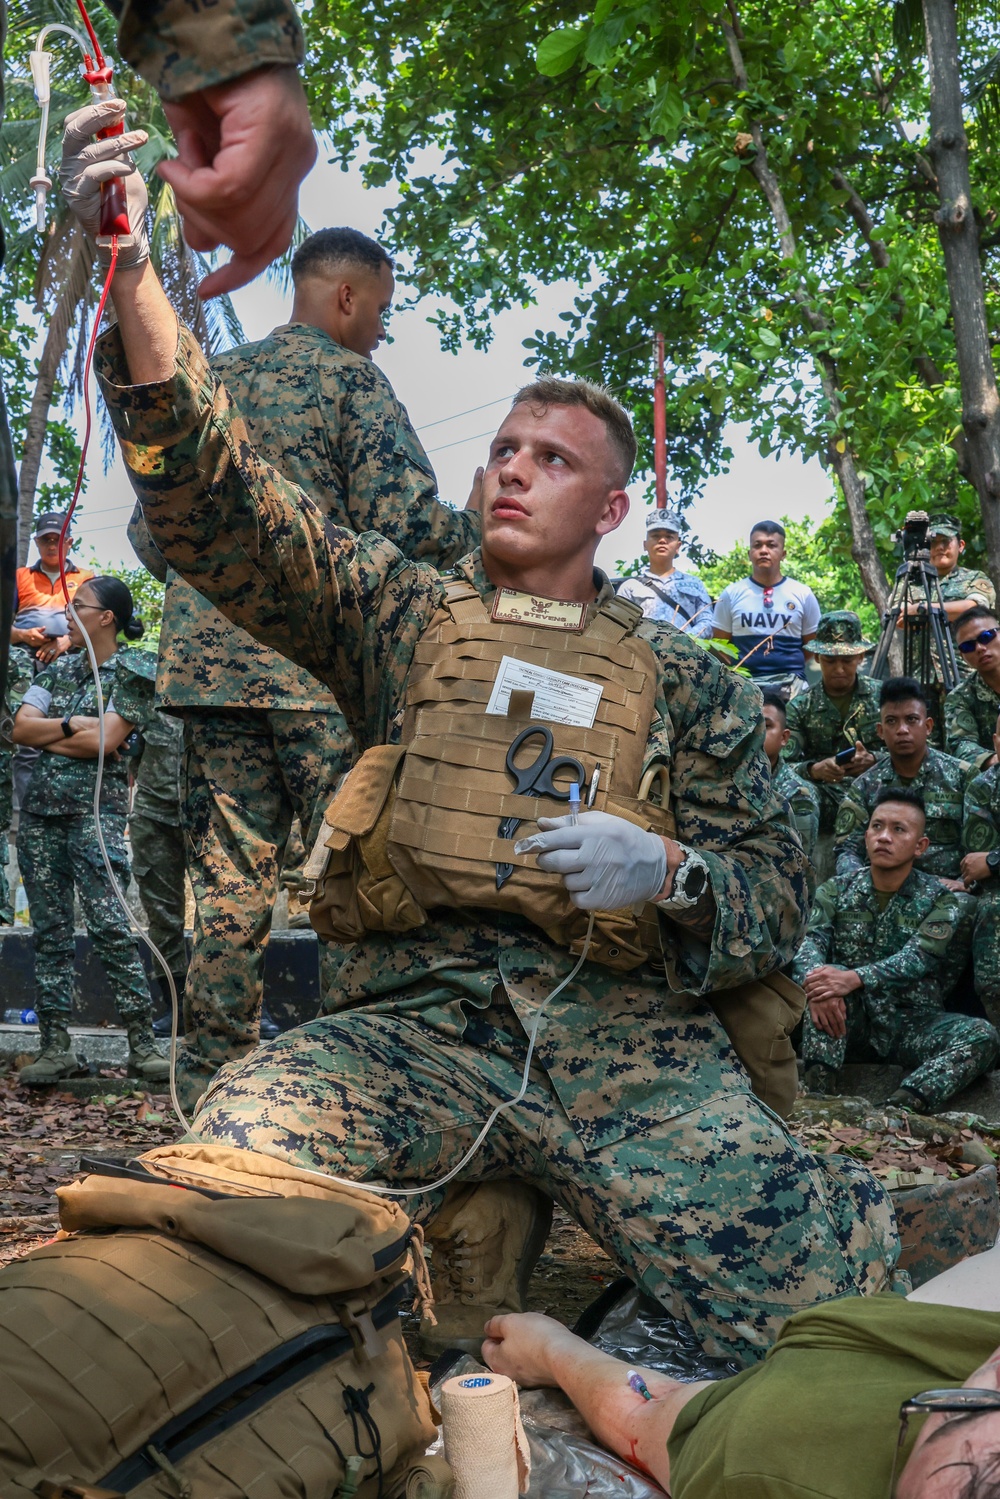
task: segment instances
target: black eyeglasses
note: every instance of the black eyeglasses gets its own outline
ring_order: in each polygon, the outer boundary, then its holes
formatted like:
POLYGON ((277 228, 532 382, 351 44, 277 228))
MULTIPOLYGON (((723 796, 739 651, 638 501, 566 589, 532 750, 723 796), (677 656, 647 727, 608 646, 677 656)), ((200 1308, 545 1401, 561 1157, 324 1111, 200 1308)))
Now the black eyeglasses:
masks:
POLYGON ((995 639, 998 633, 998 628, 985 629, 970 639, 959 643, 958 650, 965 655, 971 655, 979 645, 986 645, 995 639))
POLYGON ((909 1416, 943 1413, 973 1414, 1000 1410, 1000 1389, 992 1390, 962 1387, 930 1390, 916 1394, 901 1405, 899 1413, 900 1426, 894 1454, 887 1499, 894 1499, 899 1454, 906 1440, 909 1416))

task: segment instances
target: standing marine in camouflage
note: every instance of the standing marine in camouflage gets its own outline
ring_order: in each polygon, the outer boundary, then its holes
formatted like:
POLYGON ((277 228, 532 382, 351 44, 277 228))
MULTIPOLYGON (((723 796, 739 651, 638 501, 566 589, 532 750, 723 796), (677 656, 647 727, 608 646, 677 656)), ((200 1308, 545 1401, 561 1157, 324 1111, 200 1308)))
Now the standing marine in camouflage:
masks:
POLYGON ((812 860, 819 832, 820 808, 818 789, 800 778, 788 765, 781 762, 781 751, 788 742, 789 734, 786 719, 787 706, 780 695, 766 690, 763 694, 764 750, 771 768, 772 786, 776 794, 784 798, 789 806, 793 823, 808 859, 812 860))
POLYGON ((7 736, 7 712, 14 714, 33 678, 33 662, 29 652, 20 647, 11 647, 7 677, 6 707, 0 702, 0 926, 13 924, 14 914, 13 901, 6 870, 9 854, 7 837, 13 820, 13 758, 12 743, 7 736))
MULTIPOLYGON (((142 727, 144 746, 139 764, 129 823, 129 834, 132 850, 132 871, 147 918, 149 937, 166 961, 180 1002, 183 996, 188 965, 185 932, 185 842, 182 822, 180 787, 184 727, 177 719, 155 709, 142 727)), ((163 976, 158 978, 168 1013, 171 1008, 170 990, 163 976)))
POLYGON ((843 876, 863 868, 867 862, 866 830, 879 796, 890 788, 907 788, 919 793, 925 810, 926 842, 915 863, 919 871, 937 876, 957 891, 963 890, 960 867, 964 793, 971 771, 970 765, 931 747, 928 741, 934 725, 928 709, 928 693, 914 677, 890 678, 881 684, 879 736, 886 748, 873 767, 853 782, 842 802, 835 830, 836 873, 843 876))
POLYGON ((787 721, 790 736, 781 758, 796 774, 816 787, 820 803, 820 832, 832 833, 843 797, 852 780, 873 765, 877 741, 879 684, 858 670, 874 646, 863 638, 860 617, 849 611, 836 611, 822 615, 810 647, 819 664, 823 680, 792 699, 788 704, 787 721), (834 755, 855 745, 855 756, 842 765, 835 764, 834 755))
POLYGON ((983 1019, 944 1013, 955 965, 949 963, 949 950, 967 951, 974 906, 970 896, 944 889, 939 881, 914 867, 926 844, 924 808, 918 792, 886 787, 878 796, 865 836, 870 867, 837 876, 822 885, 816 895, 807 935, 795 958, 793 973, 806 990, 808 1005, 803 1027, 804 1082, 809 1092, 834 1092, 835 1074, 846 1060, 885 1060, 901 1063, 907 1071, 890 1104, 932 1113, 992 1066, 1000 1044, 995 1028, 983 1019))
POLYGON ((995 588, 986 573, 979 569, 958 565, 967 546, 961 536, 961 523, 955 516, 942 513, 930 515, 927 536, 930 560, 937 571, 941 595, 947 619, 952 622, 959 618, 969 609, 977 605, 993 609, 997 605, 995 588))
MULTIPOLYGON (((887 1194, 855 1161, 811 1157, 755 1096, 710 1000, 789 961, 804 924, 809 875, 786 809, 772 793, 756 692, 679 633, 645 624, 592 567, 597 543, 624 518, 635 439, 624 411, 594 387, 552 380, 524 391, 492 444, 482 492, 483 543, 448 577, 408 557, 386 537, 339 528, 255 453, 238 410, 170 310, 148 265, 115 280, 118 323, 100 344, 99 376, 151 534, 161 553, 227 615, 329 683, 367 760, 356 766, 343 791, 359 843, 332 825, 324 910, 344 928, 357 921, 359 939, 339 972, 341 1010, 290 1032, 219 1074, 194 1125, 200 1137, 268 1149, 310 1166, 417 1188, 411 1210, 425 1220, 442 1200, 435 1179, 462 1160, 492 1106, 517 1092, 533 1025, 539 1042, 524 1098, 500 1117, 464 1179, 527 1178, 559 1200, 646 1290, 690 1323, 705 1346, 750 1362, 769 1345, 790 1307, 886 1286, 897 1249, 887 1194), (549 720, 555 745, 577 749, 589 788, 599 746, 603 770, 593 805, 575 824, 535 817, 566 803, 515 796, 503 762, 525 714, 547 712, 524 669, 530 660, 576 660, 584 650, 592 664, 569 680, 578 714, 582 675, 597 715, 593 730, 549 720), (366 839, 395 786, 393 826, 404 805, 393 774, 407 745, 409 884, 382 863, 381 835, 366 839), (616 813, 615 758, 636 757, 632 820, 616 813), (541 1014, 540 1004, 571 971, 593 909, 605 911, 574 982, 541 1014), (419 897, 423 884, 447 879, 454 867, 472 899, 419 897), (475 834, 454 836, 478 764, 475 834), (645 938, 626 914, 635 902, 653 906, 645 938), (506 817, 525 820, 528 839, 515 843, 506 817), (412 739, 420 706, 425 770, 412 739), (646 784, 657 787, 660 802, 637 797, 646 784)), ((100 109, 69 120, 65 166, 86 225, 97 218, 92 169, 77 158, 79 134, 104 122, 100 109)))
POLYGON ((971 663, 973 669, 945 699, 945 739, 948 752, 966 761, 980 771, 997 762, 992 739, 1000 704, 1000 636, 996 612, 991 608, 976 606, 962 615, 952 628, 961 660, 971 663))
MULTIPOLYGON (((283 654, 268 649, 226 620, 202 595, 172 573, 168 574, 157 680, 157 705, 184 718, 185 729, 183 813, 195 907, 195 928, 185 998, 185 1044, 179 1059, 181 1098, 191 1108, 218 1067, 257 1045, 266 947, 291 821, 299 817, 307 850, 314 846, 337 782, 354 757, 349 731, 328 687, 283 654)), ((292 262, 295 297, 290 321, 263 340, 216 357, 212 365, 238 402, 257 450, 303 490, 323 515, 354 530, 386 533, 409 555, 443 565, 468 551, 478 537, 478 517, 440 504, 432 467, 391 387, 370 357, 384 336, 383 319, 394 291, 390 258, 375 242, 351 229, 324 230, 302 243, 292 262)), ((321 945, 321 993, 331 990, 342 951, 321 945)), ((140 556, 155 570, 158 560, 138 514, 129 533, 140 556)))
MULTIPOLYGON (((995 764, 972 779, 966 791, 962 870, 966 884, 977 889, 976 916, 972 947, 976 993, 986 1013, 995 1024, 1000 1024, 1000 765, 995 764)), ((1000 718, 994 729, 994 747, 1000 756, 1000 718)))
MULTIPOLYGON (((42 1048, 36 1061, 21 1069, 20 1081, 39 1087, 87 1072, 86 1060, 72 1051, 69 1029, 74 1001, 74 888, 78 895, 92 944, 109 980, 118 1014, 128 1033, 128 1074, 152 1084, 165 1082, 170 1068, 156 1050, 151 1028, 151 997, 136 941, 114 891, 101 854, 93 809, 97 782, 99 734, 97 694, 80 624, 72 614, 67 622, 72 652, 41 672, 25 693, 15 719, 13 739, 41 749, 21 807, 17 841, 19 866, 29 900, 34 937, 36 998, 42 1048)), ((129 868, 124 837, 128 805, 128 738, 151 715, 155 661, 149 652, 117 645, 119 632, 134 640, 142 635, 142 622, 134 617, 131 593, 118 578, 94 578, 81 585, 73 602, 98 660, 105 711, 105 759, 101 789, 101 825, 112 868, 122 890, 128 886, 129 868)))

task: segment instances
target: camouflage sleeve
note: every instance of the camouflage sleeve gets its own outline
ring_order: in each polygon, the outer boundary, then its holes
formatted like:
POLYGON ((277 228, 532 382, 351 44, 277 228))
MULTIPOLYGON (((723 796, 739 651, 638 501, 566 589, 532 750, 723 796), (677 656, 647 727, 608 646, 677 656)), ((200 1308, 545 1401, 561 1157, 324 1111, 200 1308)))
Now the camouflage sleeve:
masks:
POLYGON ((861 776, 851 783, 845 794, 838 811, 834 831, 834 847, 835 871, 838 876, 852 873, 867 866, 868 861, 864 838, 870 815, 864 787, 865 776, 861 776))
POLYGON ((997 779, 989 772, 974 777, 967 786, 964 799, 962 845, 965 852, 988 852, 1000 846, 1000 831, 994 809, 994 789, 997 779))
POLYGON ((996 608, 996 591, 993 584, 986 574, 977 570, 970 581, 969 589, 966 596, 975 602, 991 609, 996 608))
POLYGON ((136 727, 141 728, 154 713, 154 680, 125 669, 117 673, 110 705, 119 716, 136 727))
POLYGON ((118 38, 120 54, 165 100, 176 100, 188 94, 230 80, 266 65, 300 65, 304 57, 303 34, 292 0, 106 0, 119 22, 118 38))
POLYGON ((973 710, 966 701, 960 686, 945 697, 945 746, 948 753, 979 769, 991 757, 993 752, 992 744, 987 748, 980 743, 978 727, 973 710))
POLYGON ((786 725, 790 732, 790 737, 782 752, 782 762, 790 766, 800 778, 807 781, 809 768, 813 762, 807 758, 805 726, 805 704, 808 694, 801 694, 788 702, 786 709, 786 725))
POLYGON ((805 853, 811 860, 819 835, 820 813, 819 794, 811 784, 796 776, 789 798, 793 823, 799 835, 805 853))
POLYGON ((152 540, 139 503, 137 501, 127 527, 128 538, 137 556, 142 564, 152 576, 162 583, 166 583, 169 570, 168 565, 159 552, 152 540))
POLYGON ((407 415, 387 381, 373 368, 373 383, 356 382, 345 395, 341 381, 329 373, 332 388, 323 392, 327 400, 337 408, 333 425, 348 478, 347 506, 354 531, 375 531, 387 538, 405 555, 443 571, 479 546, 480 522, 477 512, 457 510, 439 500, 434 470, 407 415))
POLYGON ((869 995, 875 997, 879 990, 897 993, 909 990, 914 981, 934 974, 944 959, 962 924, 965 911, 965 897, 958 897, 942 887, 939 897, 931 909, 915 929, 900 931, 901 945, 895 953, 855 969, 869 995))
POLYGON ((390 738, 415 642, 443 594, 438 573, 408 560, 378 533, 355 534, 327 523, 313 501, 263 460, 251 444, 237 407, 210 369, 192 334, 181 328, 175 373, 167 382, 130 387, 118 329, 112 329, 100 340, 97 366, 102 389, 154 545, 168 563, 239 627, 309 670, 334 692, 360 749, 390 738))
POLYGON ((809 866, 792 826, 787 804, 772 791, 769 763, 763 752, 763 728, 756 686, 715 661, 702 647, 668 631, 657 631, 654 638, 662 650, 663 687, 675 746, 670 789, 679 842, 699 852, 708 866, 715 911, 711 936, 702 943, 664 912, 661 919, 661 941, 669 981, 673 989, 701 994, 735 986, 789 962, 808 916, 809 866))
POLYGON ((828 880, 818 887, 815 895, 806 933, 794 957, 791 975, 800 986, 811 971, 830 962, 833 945, 834 922, 836 913, 839 890, 835 880, 828 880))

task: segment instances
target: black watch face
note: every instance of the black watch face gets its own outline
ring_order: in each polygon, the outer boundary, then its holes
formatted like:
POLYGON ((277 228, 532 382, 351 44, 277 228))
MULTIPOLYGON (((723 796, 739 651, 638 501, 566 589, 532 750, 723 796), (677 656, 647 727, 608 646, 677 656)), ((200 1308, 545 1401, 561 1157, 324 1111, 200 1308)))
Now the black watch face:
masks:
POLYGON ((696 865, 687 874, 683 882, 683 894, 688 899, 697 899, 703 892, 707 883, 706 870, 696 865))
POLYGON ((986 856, 986 862, 989 869, 995 873, 1000 867, 1000 849, 989 852, 986 856))

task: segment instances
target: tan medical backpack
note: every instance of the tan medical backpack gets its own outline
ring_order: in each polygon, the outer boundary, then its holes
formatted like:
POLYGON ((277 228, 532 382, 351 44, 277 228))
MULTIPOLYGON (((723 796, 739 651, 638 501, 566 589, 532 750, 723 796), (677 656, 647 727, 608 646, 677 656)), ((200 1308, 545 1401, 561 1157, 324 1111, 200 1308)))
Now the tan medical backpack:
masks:
POLYGON ((333 1186, 268 1156, 219 1146, 179 1145, 155 1149, 114 1175, 94 1174, 57 1192, 65 1235, 0 1271, 0 1497, 7 1499, 44 1495, 128 1495, 143 1499, 391 1499, 405 1491, 406 1477, 435 1435, 428 1400, 403 1345, 398 1311, 412 1291, 411 1272, 427 1283, 420 1248, 400 1207, 363 1191, 333 1186))

